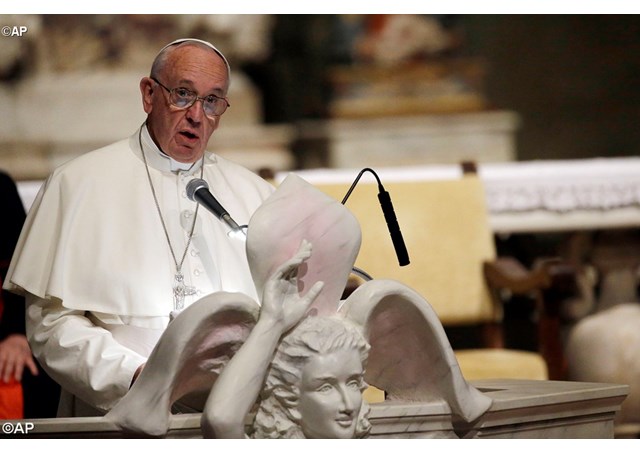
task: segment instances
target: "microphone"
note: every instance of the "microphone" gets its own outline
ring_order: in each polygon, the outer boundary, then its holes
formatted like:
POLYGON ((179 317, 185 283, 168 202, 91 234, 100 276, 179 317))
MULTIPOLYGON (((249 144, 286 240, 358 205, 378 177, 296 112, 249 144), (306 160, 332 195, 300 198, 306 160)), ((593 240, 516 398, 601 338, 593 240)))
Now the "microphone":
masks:
POLYGON ((399 226, 391 200, 390 194, 384 188, 377 174, 371 168, 364 168, 358 175, 347 193, 341 203, 344 204, 352 192, 360 178, 365 171, 371 172, 375 177, 378 183, 378 197, 397 257, 400 266, 404 266, 409 265, 410 261, 407 249, 399 226))
POLYGON ((395 213, 391 200, 390 195, 380 184, 379 189, 378 198, 387 224, 397 257, 400 266, 404 266, 410 264, 408 253, 395 213))
POLYGON ((186 189, 187 197, 192 201, 194 201, 205 207, 219 219, 229 226, 233 232, 239 231, 246 235, 246 234, 238 224, 234 221, 226 210, 210 192, 208 184, 205 180, 198 178, 194 178, 187 184, 186 189))

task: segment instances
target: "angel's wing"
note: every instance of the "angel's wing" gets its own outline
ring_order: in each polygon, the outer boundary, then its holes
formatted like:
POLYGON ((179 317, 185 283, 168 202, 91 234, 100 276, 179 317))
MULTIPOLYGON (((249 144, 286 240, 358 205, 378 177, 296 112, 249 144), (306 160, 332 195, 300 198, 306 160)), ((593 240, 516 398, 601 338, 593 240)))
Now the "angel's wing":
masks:
POLYGON ((138 378, 130 390, 105 417, 105 421, 112 422, 125 431, 154 436, 163 436, 167 433, 172 405, 182 397, 201 393, 199 405, 204 406, 207 396, 221 369, 248 336, 258 317, 259 305, 245 294, 218 292, 205 297, 188 307, 171 322, 156 345, 138 378))
POLYGON ((340 309, 342 315, 361 326, 371 347, 365 378, 368 383, 386 391, 389 398, 407 401, 430 401, 441 400, 448 404, 453 414, 468 422, 476 419, 490 407, 492 400, 467 382, 463 377, 452 349, 437 315, 425 299, 412 289, 396 281, 390 280, 372 280, 361 285, 344 303, 340 309))

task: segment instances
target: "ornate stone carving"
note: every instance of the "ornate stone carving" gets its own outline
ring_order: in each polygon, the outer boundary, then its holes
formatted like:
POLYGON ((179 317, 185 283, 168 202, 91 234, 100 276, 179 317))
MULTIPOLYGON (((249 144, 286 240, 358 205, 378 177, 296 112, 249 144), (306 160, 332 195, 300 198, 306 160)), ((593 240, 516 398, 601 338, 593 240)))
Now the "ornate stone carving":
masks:
POLYGON ((340 299, 360 246, 359 223, 345 207, 296 176, 291 174, 253 216, 248 227, 247 252, 253 279, 262 298, 260 306, 242 293, 213 293, 190 306, 171 322, 130 391, 105 417, 126 431, 161 437, 167 432, 172 405, 190 395, 199 394, 195 410, 203 410, 202 425, 204 437, 364 437, 368 431, 367 407, 362 398, 365 382, 384 390, 388 399, 411 401, 442 401, 448 405, 455 419, 474 421, 490 407, 492 400, 465 381, 437 315, 422 296, 397 281, 375 280, 364 283, 344 301, 340 299), (256 402, 258 409, 245 430, 245 420, 256 402))

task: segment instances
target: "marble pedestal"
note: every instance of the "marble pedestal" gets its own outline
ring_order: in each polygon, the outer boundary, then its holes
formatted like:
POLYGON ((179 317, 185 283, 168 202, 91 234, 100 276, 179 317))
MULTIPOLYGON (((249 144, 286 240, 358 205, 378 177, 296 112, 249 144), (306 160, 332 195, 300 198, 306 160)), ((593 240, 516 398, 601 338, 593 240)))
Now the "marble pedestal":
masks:
MULTIPOLYGON (((492 397, 494 401, 491 407, 482 417, 470 424, 464 424, 452 419, 447 406, 443 402, 415 403, 388 401, 371 405, 370 420, 372 424, 371 438, 500 438, 522 439, 543 438, 591 438, 610 439, 614 437, 614 417, 628 392, 626 385, 556 381, 503 380, 482 380, 472 382, 475 386, 492 397)), ((127 438, 111 424, 97 417, 79 417, 9 422, 13 424, 17 433, 12 437, 52 438, 127 438), (27 423, 31 423, 28 433, 23 433, 27 423)), ((200 414, 181 414, 173 416, 167 438, 200 438, 200 414)), ((4 433, 0 437, 11 437, 6 434, 9 430, 3 428, 4 433)))

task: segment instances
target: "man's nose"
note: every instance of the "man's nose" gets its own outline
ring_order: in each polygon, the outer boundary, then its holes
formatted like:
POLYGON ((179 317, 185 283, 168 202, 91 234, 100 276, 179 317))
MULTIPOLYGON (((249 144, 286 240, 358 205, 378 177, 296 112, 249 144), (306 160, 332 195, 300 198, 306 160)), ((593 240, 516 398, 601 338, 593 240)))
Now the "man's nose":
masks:
POLYGON ((187 109, 187 118, 192 121, 198 123, 202 121, 205 115, 203 104, 203 100, 199 99, 195 99, 197 100, 187 109))

